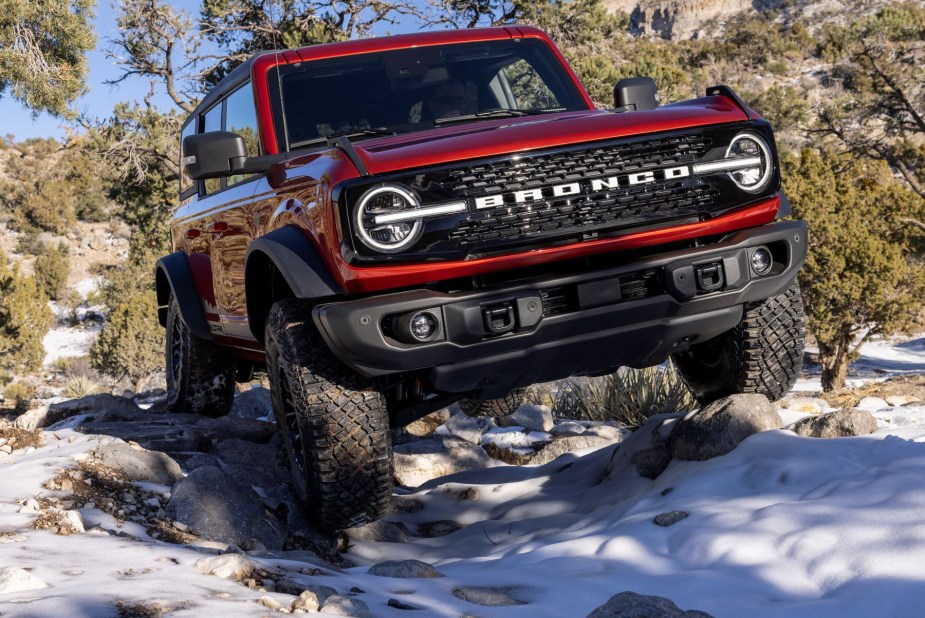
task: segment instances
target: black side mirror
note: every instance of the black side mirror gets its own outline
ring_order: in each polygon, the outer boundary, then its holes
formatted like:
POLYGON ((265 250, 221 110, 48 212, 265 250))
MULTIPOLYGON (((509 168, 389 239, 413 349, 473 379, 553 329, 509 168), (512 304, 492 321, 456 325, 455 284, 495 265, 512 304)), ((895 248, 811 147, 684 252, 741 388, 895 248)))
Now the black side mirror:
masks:
POLYGON ((656 82, 650 77, 636 77, 619 80, 614 89, 614 104, 616 112, 650 110, 658 107, 658 100, 656 82))
POLYGON ((183 161, 187 175, 194 180, 227 177, 237 173, 242 167, 247 156, 247 152, 244 138, 237 134, 225 131, 218 131, 188 136, 183 139, 183 161))

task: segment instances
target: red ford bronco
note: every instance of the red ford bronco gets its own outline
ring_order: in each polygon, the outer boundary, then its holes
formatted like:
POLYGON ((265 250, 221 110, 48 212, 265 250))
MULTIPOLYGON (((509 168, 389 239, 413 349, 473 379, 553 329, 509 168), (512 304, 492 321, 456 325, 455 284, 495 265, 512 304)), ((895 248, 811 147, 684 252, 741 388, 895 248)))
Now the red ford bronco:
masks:
POLYGON ((703 98, 659 106, 652 79, 636 78, 616 84, 614 109, 597 109, 560 53, 543 32, 522 26, 385 37, 257 54, 234 70, 207 95, 182 126, 180 200, 171 228, 175 252, 158 260, 156 275, 160 322, 167 328, 166 363, 170 409, 218 415, 229 411, 235 380, 248 380, 255 368, 268 371, 277 425, 289 459, 293 489, 316 524, 328 530, 369 522, 384 513, 393 490, 391 430, 460 399, 469 412, 505 413, 518 404, 526 385, 578 375, 604 375, 621 366, 647 367, 671 358, 700 400, 753 391, 777 400, 790 389, 801 367, 804 335, 801 296, 795 280, 808 246, 804 223, 778 220, 791 213, 781 185, 772 128, 725 86, 711 87, 703 98))

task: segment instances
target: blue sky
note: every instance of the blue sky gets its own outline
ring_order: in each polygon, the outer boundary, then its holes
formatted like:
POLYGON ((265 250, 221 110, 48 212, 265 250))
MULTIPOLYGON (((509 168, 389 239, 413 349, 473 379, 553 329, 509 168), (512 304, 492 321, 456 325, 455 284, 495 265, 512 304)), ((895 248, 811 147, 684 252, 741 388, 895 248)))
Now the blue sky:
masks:
MULTIPOLYGON (((90 115, 104 117, 110 114, 116 102, 128 100, 140 100, 148 93, 148 81, 140 78, 130 78, 115 86, 104 84, 106 80, 117 78, 122 73, 102 52, 108 45, 107 39, 114 36, 116 29, 114 12, 108 0, 98 0, 95 22, 95 31, 98 39, 96 49, 88 54, 89 69, 88 92, 76 104, 77 109, 90 115)), ((7 95, 0 99, 0 136, 11 134, 18 140, 34 137, 61 137, 65 136, 64 121, 42 113, 34 120, 31 113, 7 95)), ((169 3, 198 16, 199 0, 171 0, 169 3)), ((155 101, 161 107, 168 109, 174 104, 162 93, 155 101)))

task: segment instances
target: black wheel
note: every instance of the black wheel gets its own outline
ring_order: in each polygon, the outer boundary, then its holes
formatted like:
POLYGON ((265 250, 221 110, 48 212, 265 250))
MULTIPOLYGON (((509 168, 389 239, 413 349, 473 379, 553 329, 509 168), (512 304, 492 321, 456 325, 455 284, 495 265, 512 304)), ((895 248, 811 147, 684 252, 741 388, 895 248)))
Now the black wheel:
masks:
POLYGON ((176 299, 171 294, 166 327, 166 355, 167 409, 172 412, 186 412, 218 417, 227 414, 232 405, 235 382, 235 358, 232 351, 197 337, 191 333, 181 317, 176 299))
POLYGON ((363 524, 378 519, 388 506, 393 488, 392 446, 385 397, 366 379, 345 366, 330 352, 313 323, 309 307, 301 300, 289 299, 273 304, 266 326, 266 351, 274 412, 289 461, 292 488, 306 508, 308 517, 322 529, 331 531, 363 524))
POLYGON ((725 396, 738 393, 760 393, 775 401, 781 398, 792 388, 802 368, 805 330, 803 304, 799 286, 796 280, 785 293, 758 302, 746 303, 742 319, 735 328, 711 340, 692 346, 689 351, 672 355, 673 359, 682 378, 702 404, 725 396))
POLYGON ((493 418, 500 418, 511 414, 524 403, 527 390, 526 388, 517 388, 501 398, 483 401, 471 399, 463 399, 458 402, 460 409, 469 416, 485 416, 493 418))

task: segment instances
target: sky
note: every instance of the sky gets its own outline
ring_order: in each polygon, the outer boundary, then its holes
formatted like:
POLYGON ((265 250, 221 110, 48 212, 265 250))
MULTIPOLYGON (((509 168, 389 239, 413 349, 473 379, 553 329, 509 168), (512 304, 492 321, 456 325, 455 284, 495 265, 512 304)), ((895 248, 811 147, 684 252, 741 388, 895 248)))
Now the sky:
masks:
MULTIPOLYGON (((118 85, 110 86, 104 82, 120 77, 121 71, 103 52, 109 46, 108 39, 113 38, 116 31, 115 14, 109 0, 97 0, 95 31, 97 38, 96 49, 88 54, 89 70, 88 91, 76 104, 76 109, 82 113, 102 117, 109 115, 115 103, 127 100, 141 100, 148 92, 149 85, 146 79, 131 77, 118 85)), ((34 137, 65 137, 64 121, 43 113, 34 119, 32 113, 7 95, 0 98, 0 136, 11 134, 18 140, 34 137)), ((200 0, 172 0, 168 3, 194 14, 198 14, 200 0)), ((160 108, 169 109, 173 105, 162 91, 155 101, 160 108)))

